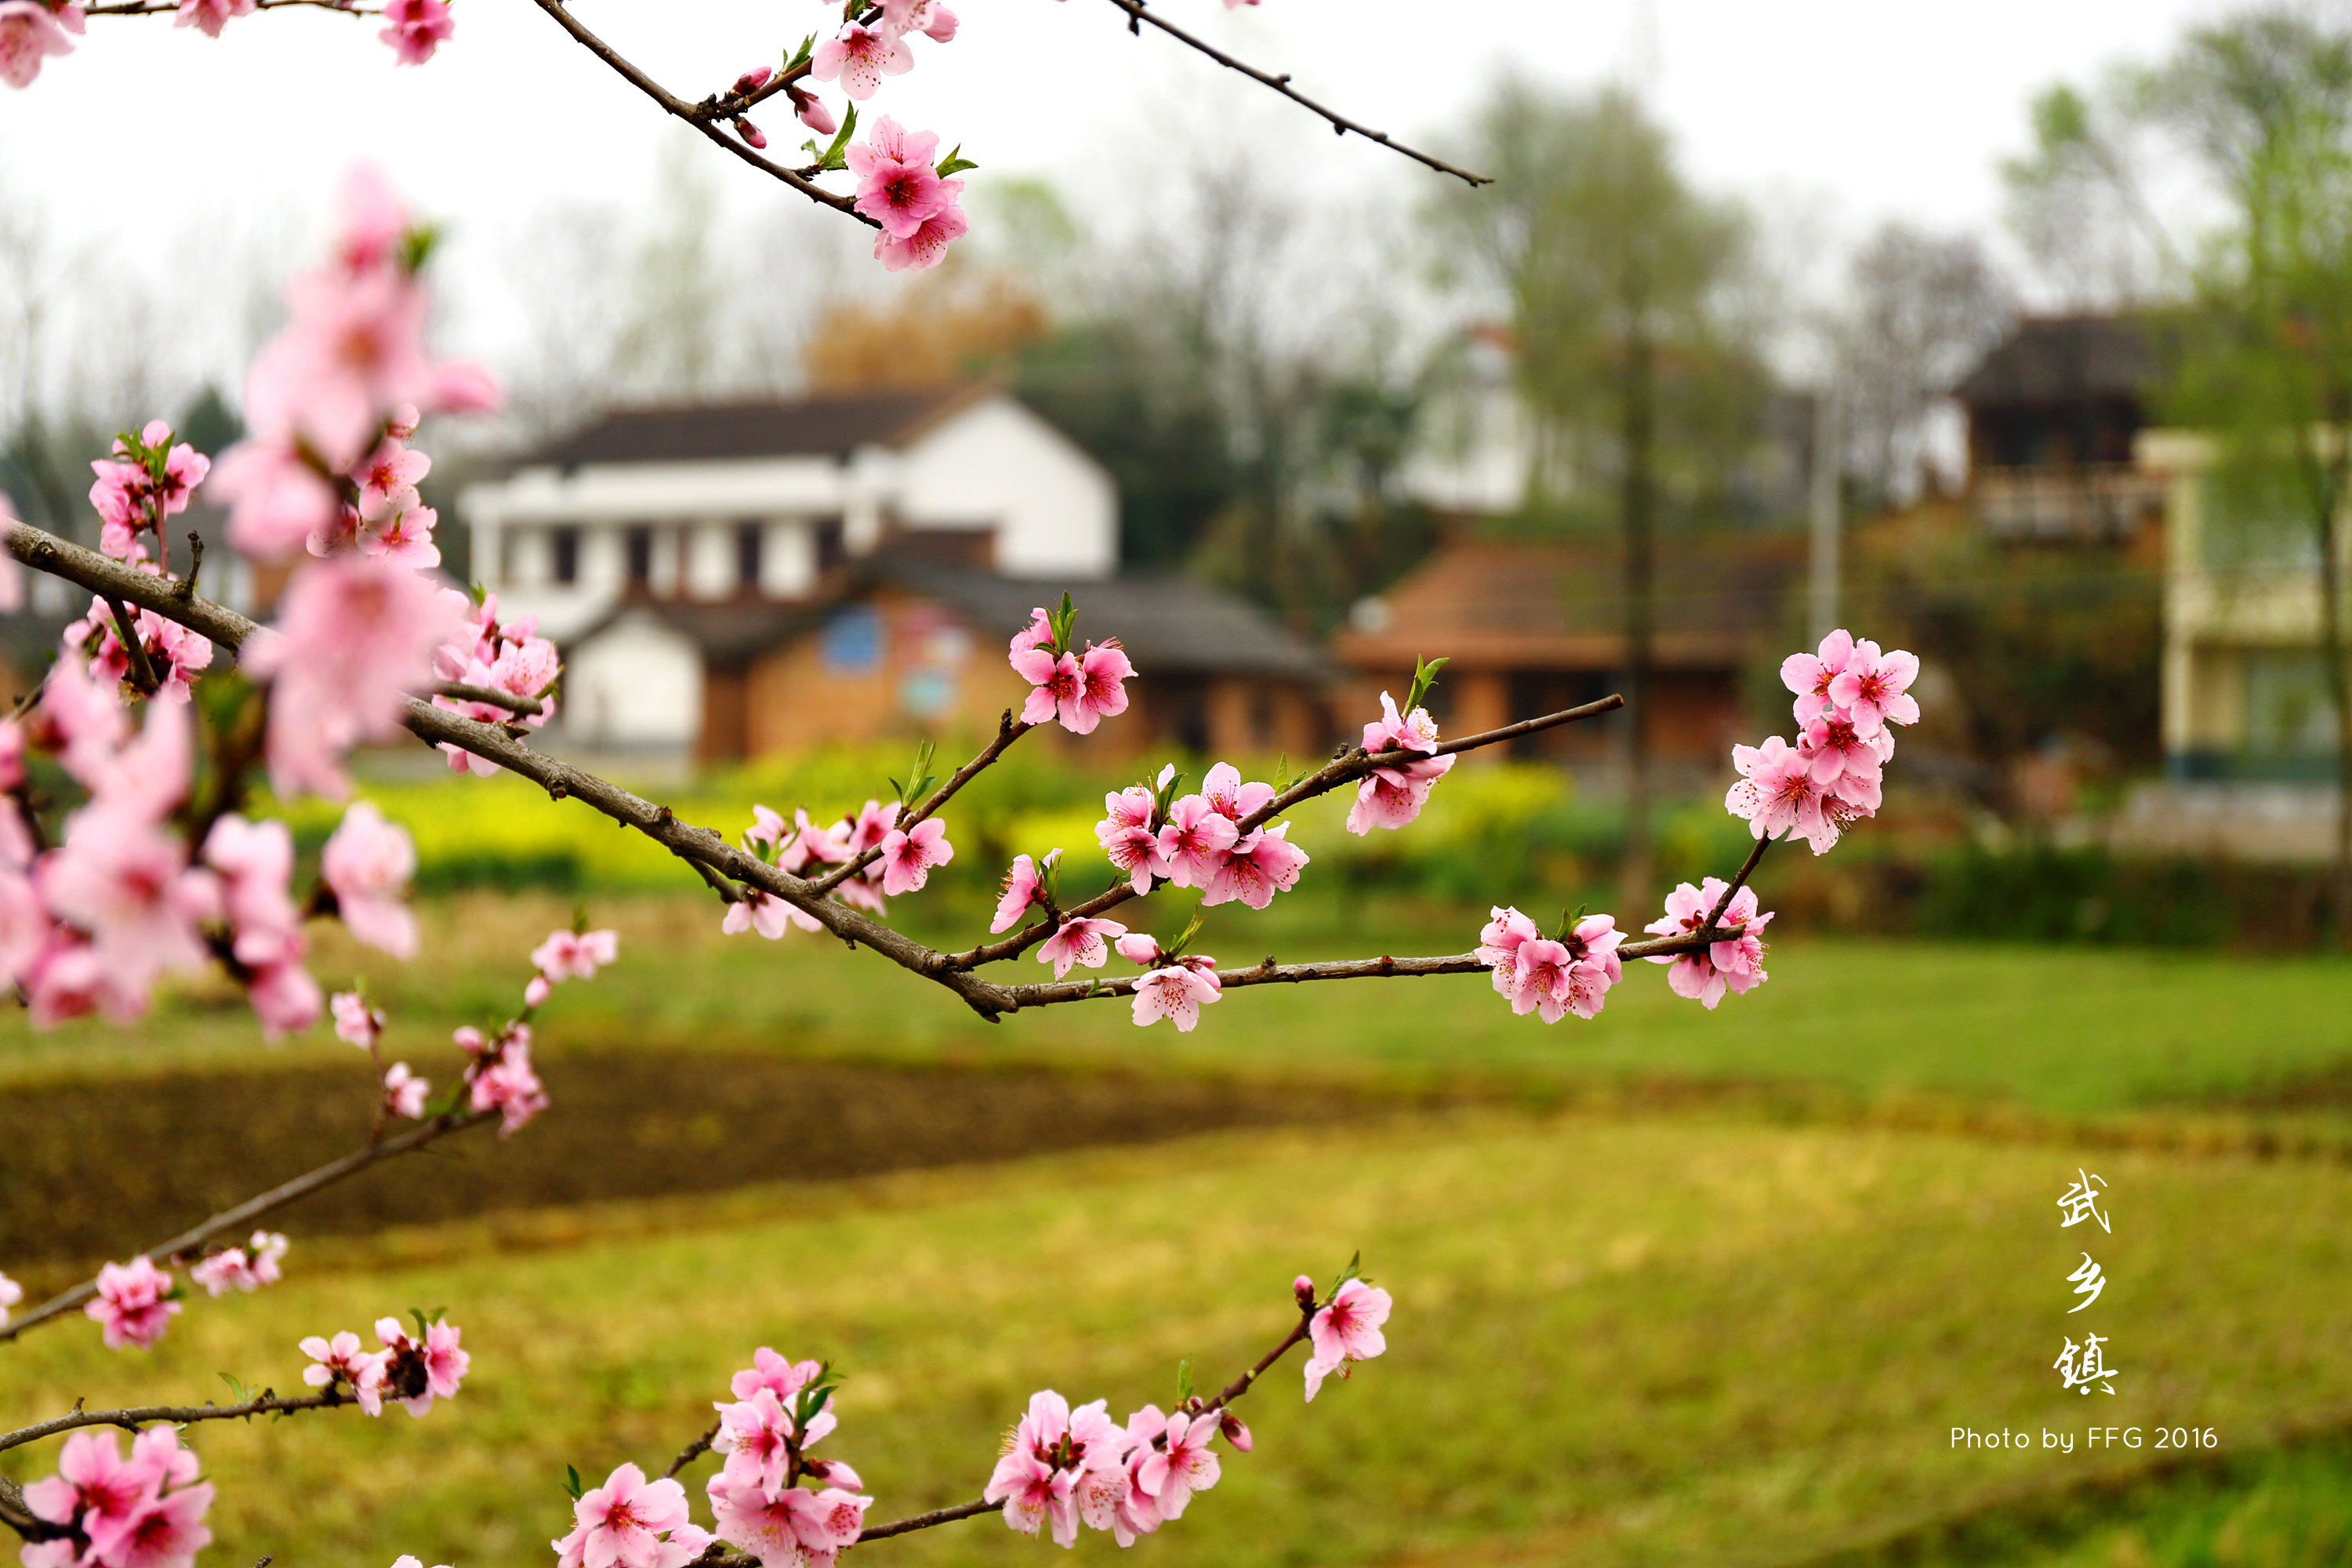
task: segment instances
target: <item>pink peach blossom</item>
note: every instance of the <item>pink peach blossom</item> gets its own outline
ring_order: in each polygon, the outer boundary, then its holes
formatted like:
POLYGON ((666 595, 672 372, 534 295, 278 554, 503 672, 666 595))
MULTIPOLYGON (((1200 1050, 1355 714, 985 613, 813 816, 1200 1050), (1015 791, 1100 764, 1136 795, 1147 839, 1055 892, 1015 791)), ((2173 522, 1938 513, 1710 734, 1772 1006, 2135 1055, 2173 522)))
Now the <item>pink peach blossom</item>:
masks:
POLYGON ((815 1360, 792 1361, 764 1345, 755 1351, 752 1367, 734 1373, 730 1380, 730 1391, 738 1401, 751 1400, 761 1387, 771 1390, 780 1402, 791 1400, 823 1373, 823 1364, 815 1360))
POLYGON ((331 1339, 313 1335, 300 1341, 298 1348, 315 1363, 304 1369, 303 1379, 308 1385, 321 1389, 338 1382, 356 1388, 376 1358, 373 1353, 363 1352, 359 1336, 348 1331, 338 1331, 331 1339))
POLYGON ((886 235, 903 240, 915 235, 925 220, 955 204, 963 183, 940 177, 934 170, 939 137, 933 132, 910 132, 887 115, 876 119, 866 141, 849 147, 843 155, 849 172, 858 179, 856 209, 878 223, 886 235))
POLYGON ((23 1493, 26 1507, 37 1518, 53 1524, 79 1527, 86 1535, 117 1536, 161 1481, 152 1465, 134 1457, 126 1462, 115 1434, 83 1431, 68 1435, 61 1449, 57 1475, 25 1484, 23 1493))
POLYGON ((592 979, 601 965, 609 965, 617 959, 617 931, 606 929, 574 933, 567 929, 555 931, 529 955, 535 967, 551 981, 560 982, 571 978, 592 979))
POLYGON ((1176 887, 1205 889, 1213 884, 1238 838, 1233 819, 1222 813, 1205 795, 1192 795, 1179 798, 1169 805, 1168 819, 1159 833, 1158 854, 1171 881, 1176 887))
POLYGON ((404 827, 384 819, 373 803, 362 800, 349 807, 336 831, 327 840, 320 856, 320 876, 334 893, 340 916, 355 939, 404 960, 414 956, 418 942, 415 917, 402 899, 416 866, 414 842, 404 827))
POLYGON ((5 1326, 8 1320, 10 1310, 23 1300, 24 1289, 21 1284, 0 1272, 0 1326, 5 1326))
POLYGON ((377 1353, 358 1388, 362 1407, 371 1415, 378 1414, 383 1399, 398 1399, 413 1417, 423 1417, 436 1398, 454 1398, 470 1365, 470 1355, 460 1347, 461 1330, 445 1321, 429 1323, 421 1341, 411 1336, 396 1318, 386 1317, 377 1321, 373 1330, 383 1350, 377 1353))
POLYGON ((1842 627, 1824 636, 1816 654, 1795 653, 1784 659, 1780 669, 1784 685, 1796 695, 1793 710, 1795 721, 1801 727, 1825 714, 1833 705, 1828 688, 1854 653, 1854 639, 1842 627))
POLYGON ((716 1405, 720 1419, 711 1443, 712 1449, 725 1457, 724 1468, 733 1481, 758 1487, 772 1501, 789 1483, 797 1431, 774 1390, 761 1386, 747 1400, 716 1405))
POLYGON ((1493 907, 1489 923, 1482 929, 1475 956, 1491 967, 1495 990, 1508 997, 1516 984, 1517 951, 1524 942, 1540 938, 1540 931, 1533 920, 1512 907, 1493 907))
POLYGON ((1761 747, 1734 746, 1733 759, 1741 778, 1727 794, 1726 805, 1730 814, 1747 820, 1756 838, 1796 834, 1805 838, 1816 855, 1825 853, 1839 837, 1839 822, 1826 813, 1827 797, 1814 778, 1810 760, 1778 736, 1769 737, 1761 747))
POLYGON ((1202 781, 1202 795, 1212 808, 1238 824, 1269 805, 1276 795, 1272 784, 1260 781, 1244 782, 1232 763, 1219 763, 1211 767, 1202 781))
POLYGON ((429 1080, 413 1073, 406 1062, 394 1062, 384 1073, 382 1087, 384 1108, 389 1114, 406 1119, 421 1119, 424 1114, 430 1089, 429 1080))
POLYGON ((1213 970, 1178 965, 1154 969, 1137 979, 1131 1007, 1133 1022, 1142 1027, 1165 1017, 1172 1022, 1180 1032, 1190 1032, 1198 1021, 1199 1006, 1219 1001, 1222 990, 1213 970))
POLYGON ((142 1254, 127 1264, 107 1263, 99 1273, 95 1297, 84 1306, 85 1314, 101 1325, 107 1348, 150 1348, 163 1336, 170 1318, 182 1310, 181 1301, 170 1299, 173 1279, 142 1254))
MULTIPOLYGON (((1756 890, 1744 885, 1725 907, 1717 928, 1739 933, 1729 940, 1716 942, 1701 952, 1650 958, 1650 963, 1669 964, 1668 985, 1675 994, 1696 1000, 1713 1011, 1727 992, 1741 994, 1769 979, 1761 963, 1764 949, 1759 934, 1774 917, 1769 912, 1759 913, 1756 890)), ((1729 886, 1722 879, 1707 878, 1696 888, 1680 883, 1665 899, 1665 915, 1644 929, 1664 936, 1687 935, 1705 929, 1707 918, 1729 886)))
POLYGON ((475 1076, 470 1088, 470 1106, 478 1115, 496 1109, 501 1115, 500 1137, 511 1136, 546 1108, 550 1102, 531 1065, 529 1044, 519 1041, 504 1047, 497 1061, 485 1067, 475 1076))
POLYGON ((668 1478, 648 1481, 636 1464, 625 1463, 614 1470, 603 1485, 585 1491, 574 1504, 575 1526, 585 1532, 579 1542, 585 1568, 657 1568, 661 1537, 690 1521, 683 1485, 668 1478))
POLYGON ((1208 1447, 1218 1427, 1214 1412, 1190 1417, 1180 1412, 1168 1418, 1161 1445, 1142 1460, 1136 1476, 1137 1484, 1151 1497, 1162 1520, 1180 1519, 1192 1493, 1212 1489, 1220 1478, 1220 1464, 1208 1447))
POLYGON ((447 0, 386 0, 383 14, 388 25, 377 37, 394 50, 398 65, 424 64, 454 32, 454 21, 447 0))
POLYGON ((334 1033, 341 1038, 363 1049, 373 1049, 388 1021, 381 1010, 371 1008, 360 993, 336 993, 331 999, 331 1008, 334 1021, 334 1033))
MULTIPOLYGON (((17 89, 26 87, 36 79, 46 57, 70 53, 73 47, 59 16, 37 0, 0 0, 0 80, 17 89)), ((74 8, 74 21, 79 21, 79 8, 74 8)), ((70 29, 79 33, 79 25, 70 29)))
POLYGON ((1866 739, 1876 736, 1886 723, 1909 724, 1916 722, 1921 713, 1917 701, 1907 693, 1920 670, 1916 655, 1900 649, 1882 654, 1877 644, 1865 639, 1855 642, 1853 655, 1828 686, 1829 701, 1850 716, 1856 732, 1866 739))
POLYGON ((1312 1402, 1325 1378, 1335 1371, 1345 1379, 1350 1363, 1377 1357, 1385 1352, 1385 1341, 1380 1328, 1389 1318, 1392 1303, 1390 1292, 1369 1286, 1360 1279, 1349 1279, 1336 1290, 1330 1302, 1313 1314, 1308 1328, 1313 1353, 1305 1367, 1307 1402, 1312 1402))
POLYGON ((1206 908, 1238 899, 1255 910, 1266 908, 1276 892, 1291 889, 1310 857, 1286 841, 1287 822, 1255 830, 1235 844, 1205 890, 1201 903, 1206 908))
POLYGON ((1102 968, 1108 958, 1107 940, 1126 934, 1126 926, 1104 918, 1066 918, 1055 933, 1039 946, 1038 962, 1053 963, 1056 979, 1065 977, 1074 963, 1091 968, 1102 968))
POLYGON ((943 821, 934 816, 919 823, 910 832, 893 828, 880 840, 880 864, 883 868, 882 889, 886 895, 894 897, 923 889, 930 868, 951 862, 955 851, 946 838, 943 821))
POLYGON ((1153 878, 1171 876, 1171 867, 1150 824, 1156 804, 1150 788, 1137 784, 1118 793, 1105 795, 1107 817, 1095 827, 1097 840, 1113 867, 1128 875, 1137 895, 1150 892, 1153 878))
POLYGON ((1040 902, 1045 887, 1045 875, 1060 853, 1058 848, 1046 854, 1044 868, 1034 863, 1027 854, 1016 856, 1006 875, 990 929, 992 934, 1010 931, 1033 904, 1040 902))
MULTIPOLYGON (((949 205, 928 216, 911 235, 902 237, 886 232, 877 235, 873 255, 888 271, 924 270, 939 265, 945 258, 949 246, 969 231, 969 221, 960 205, 949 205)), ((1086 733, 1093 728, 1091 721, 1083 730, 1072 726, 1074 732, 1086 733)), ((1084 673, 1080 675, 1080 688, 1085 689, 1084 673)))
POLYGON ((779 940, 792 925, 812 932, 824 929, 819 920, 764 891, 753 891, 729 906, 722 921, 722 933, 736 934, 753 930, 767 940, 779 940))
MULTIPOLYGON (((1456 759, 1451 754, 1424 761, 1379 767, 1361 779, 1346 825, 1350 832, 1363 837, 1375 827, 1395 829, 1412 822, 1425 803, 1436 780, 1449 771, 1456 759)), ((1400 718, 1390 692, 1381 693, 1381 719, 1364 726, 1361 743, 1364 751, 1376 756, 1395 751, 1429 752, 1439 743, 1438 728, 1424 708, 1417 708, 1409 715, 1400 718)))
POLYGON ((271 679, 267 752, 273 787, 285 796, 309 790, 341 797, 350 787, 337 759, 352 744, 398 734, 407 693, 429 679, 436 647, 459 626, 454 605, 426 578, 389 563, 347 555, 310 563, 298 570, 284 595, 275 634, 247 642, 240 663, 252 675, 271 679))
POLYGON ((253 14, 255 0, 181 0, 174 22, 174 27, 194 26, 209 37, 217 37, 226 19, 253 14))
POLYGON ((850 99, 863 101, 879 89, 883 76, 903 74, 913 68, 912 51, 904 40, 852 22, 836 37, 817 47, 811 60, 810 76, 817 81, 836 81, 850 99))
POLYGON ((111 991, 104 1005, 118 1020, 143 1012, 147 990, 163 972, 201 969, 208 958, 196 924, 218 914, 218 886, 209 872, 187 869, 182 841, 133 813, 101 803, 77 811, 68 821, 64 846, 42 858, 36 871, 35 885, 52 914, 88 931, 111 991))

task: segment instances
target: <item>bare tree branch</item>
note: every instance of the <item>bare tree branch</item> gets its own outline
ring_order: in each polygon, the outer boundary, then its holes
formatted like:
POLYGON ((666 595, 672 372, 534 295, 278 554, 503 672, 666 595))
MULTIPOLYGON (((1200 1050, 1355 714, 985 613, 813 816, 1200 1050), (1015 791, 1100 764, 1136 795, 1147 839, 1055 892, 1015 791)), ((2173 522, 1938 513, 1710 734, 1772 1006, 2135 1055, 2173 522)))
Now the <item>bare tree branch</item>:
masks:
POLYGON ((201 1421, 247 1418, 257 1415, 332 1408, 356 1404, 352 1396, 332 1385, 318 1394, 286 1399, 268 1390, 243 1404, 223 1406, 209 1403, 199 1405, 139 1407, 96 1411, 75 1410, 68 1415, 0 1436, 0 1452, 68 1431, 96 1426, 113 1426, 136 1433, 142 1426, 159 1423, 184 1425, 201 1421))
MULTIPOLYGON (((1008 708, 1001 716, 999 732, 990 744, 947 780, 911 814, 898 820, 897 826, 907 831, 935 814, 971 778, 992 764, 1013 742, 1035 726, 1015 720, 1008 708)), ((880 854, 878 844, 811 883, 812 891, 822 896, 871 864, 880 854)))
MULTIPOLYGON (((317 1168, 218 1214, 178 1236, 142 1251, 152 1258, 167 1258, 196 1249, 216 1236, 238 1230, 275 1210, 373 1166, 421 1148, 453 1131, 499 1119, 495 1113, 445 1113, 392 1139, 386 1140, 317 1168)), ((32 1328, 78 1308, 96 1295, 96 1285, 93 1279, 77 1285, 0 1327, 0 1342, 10 1342, 32 1328)))
POLYGON ((1341 136, 1351 132, 1386 147, 1438 172, 1458 178, 1475 188, 1493 183, 1491 177, 1474 174, 1393 140, 1388 133, 1369 128, 1329 109, 1292 89, 1290 73, 1273 75, 1255 68, 1166 20, 1149 8, 1147 0, 1109 0, 1118 9, 1128 15, 1129 32, 1139 35, 1142 25, 1149 25, 1226 68, 1242 74, 1325 120, 1341 136))
POLYGON ((498 689, 454 681, 441 681, 434 684, 431 690, 434 695, 503 708, 520 715, 536 715, 544 710, 544 704, 538 699, 512 694, 498 689))
POLYGON ((728 132, 714 112, 677 98, 574 18, 562 0, 534 0, 535 4, 584 47, 674 117, 680 119, 719 147, 814 200, 870 226, 879 227, 876 221, 855 210, 853 197, 826 190, 802 174, 774 163, 728 132))

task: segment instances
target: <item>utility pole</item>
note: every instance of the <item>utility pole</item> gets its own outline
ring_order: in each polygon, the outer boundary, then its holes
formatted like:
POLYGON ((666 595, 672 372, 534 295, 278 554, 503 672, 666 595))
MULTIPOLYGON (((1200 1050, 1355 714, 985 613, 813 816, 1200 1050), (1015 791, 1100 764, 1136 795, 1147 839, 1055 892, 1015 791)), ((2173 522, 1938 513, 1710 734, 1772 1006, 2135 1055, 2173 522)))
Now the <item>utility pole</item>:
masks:
POLYGON ((1817 642, 1838 626, 1842 521, 1839 384, 1833 370, 1814 400, 1809 510, 1811 529, 1810 586, 1810 620, 1812 637, 1817 642))

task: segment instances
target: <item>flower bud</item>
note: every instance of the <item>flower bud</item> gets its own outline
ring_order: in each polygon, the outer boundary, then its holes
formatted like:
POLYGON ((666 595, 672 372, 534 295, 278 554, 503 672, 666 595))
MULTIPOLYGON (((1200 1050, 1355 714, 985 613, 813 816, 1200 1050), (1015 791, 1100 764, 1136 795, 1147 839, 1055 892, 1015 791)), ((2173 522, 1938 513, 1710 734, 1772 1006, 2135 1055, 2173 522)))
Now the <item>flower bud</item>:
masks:
POLYGON ((757 126, 746 120, 739 118, 734 122, 734 127, 746 143, 755 149, 764 149, 767 145, 766 138, 757 126))
POLYGON ((773 74, 771 68, 763 66, 748 70, 739 77, 732 86, 731 92, 736 95, 746 94, 756 90, 766 83, 773 74))
POLYGON ((804 93, 796 88, 787 89, 794 106, 796 116, 804 126, 819 136, 835 135, 839 123, 829 109, 813 94, 804 93))
POLYGON ((544 1003, 551 991, 551 984, 544 974, 535 974, 526 987, 524 994, 527 1006, 535 1007, 544 1003))
POLYGON ((1236 1451, 1246 1453, 1253 1449, 1253 1439, 1246 1426, 1228 1411, 1220 1411, 1220 1432, 1236 1451))
POLYGON ((1315 1288, 1313 1280, 1307 1276, 1302 1274, 1295 1278, 1293 1284, 1294 1294, 1302 1309, 1311 1309, 1315 1303, 1315 1288))

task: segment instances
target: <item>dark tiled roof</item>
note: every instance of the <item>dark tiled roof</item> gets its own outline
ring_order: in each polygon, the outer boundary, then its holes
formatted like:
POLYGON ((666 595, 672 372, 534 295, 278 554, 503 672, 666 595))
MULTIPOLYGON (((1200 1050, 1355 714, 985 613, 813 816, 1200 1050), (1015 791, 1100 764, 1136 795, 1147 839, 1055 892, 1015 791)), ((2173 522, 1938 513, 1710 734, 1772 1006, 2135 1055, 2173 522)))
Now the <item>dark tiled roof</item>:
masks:
POLYGON ((1137 665, 1148 672, 1191 674, 1260 674, 1318 682, 1334 673, 1321 648, 1278 625, 1261 607, 1180 574, 1154 574, 1073 583, 1016 579, 884 555, 862 562, 810 601, 792 605, 747 601, 705 604, 642 600, 625 601, 570 640, 566 652, 593 640, 630 615, 644 613, 691 641, 714 663, 738 663, 816 628, 835 606, 885 584, 942 604, 963 618, 977 637, 1005 643, 1029 621, 1033 606, 1055 605, 1066 587, 1080 611, 1076 634, 1080 640, 1117 638, 1137 665))
POLYGON ((718 403, 615 410, 522 461, 525 465, 550 464, 559 466, 846 455, 866 445, 902 445, 940 418, 985 393, 985 388, 961 387, 822 395, 801 400, 718 403))
MULTIPOLYGON (((1411 668, 1416 656, 1449 655, 1461 668, 1614 668, 1622 662, 1621 554, 1613 540, 1557 542, 1466 538, 1451 541, 1384 595, 1389 623, 1380 633, 1354 632, 1341 638, 1338 653, 1347 663, 1367 668, 1411 668)), ((1758 532, 1659 541, 1654 578, 1655 653, 1662 667, 1718 668, 1740 663, 1752 642, 1781 636, 1788 594, 1805 555, 1802 535, 1758 532)))
POLYGON ((706 659, 723 665, 740 662, 816 625, 822 617, 812 605, 744 601, 704 603, 631 598, 615 605, 601 617, 567 640, 563 650, 567 656, 632 616, 645 615, 695 644, 706 659))
POLYGON ((2139 317, 2065 316, 2026 319, 1954 389, 1954 395, 1966 405, 2065 402, 2102 396, 2139 396, 2158 378, 2161 328, 2139 317))
POLYGON ((944 569, 927 563, 882 558, 872 562, 866 574, 946 605, 961 613, 977 635, 1006 641, 1029 622, 1034 606, 1055 606, 1066 587, 1079 613, 1074 635, 1082 641, 1115 637, 1145 672, 1262 674, 1319 682, 1333 672, 1321 648, 1281 626, 1261 606, 1180 574, 1142 574, 1091 582, 1035 581, 944 569))

